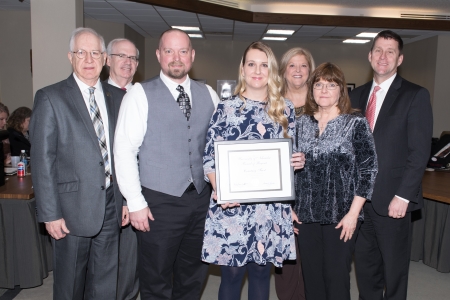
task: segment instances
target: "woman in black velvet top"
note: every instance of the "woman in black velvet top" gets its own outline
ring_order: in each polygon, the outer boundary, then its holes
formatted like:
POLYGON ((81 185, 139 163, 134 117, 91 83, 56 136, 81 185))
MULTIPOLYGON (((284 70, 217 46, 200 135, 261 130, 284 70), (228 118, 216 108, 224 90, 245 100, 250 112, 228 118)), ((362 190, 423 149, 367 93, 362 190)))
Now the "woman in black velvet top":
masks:
POLYGON ((299 171, 296 175, 297 200, 294 208, 300 223, 298 238, 305 284, 306 299, 322 300, 329 299, 350 300, 350 268, 355 241, 360 223, 363 219, 362 208, 365 201, 371 197, 377 172, 377 160, 373 138, 367 120, 351 108, 343 72, 335 64, 325 63, 316 68, 308 81, 308 95, 305 106, 305 113, 297 121, 298 152, 304 152, 306 159, 304 170, 299 171))
POLYGON ((28 128, 32 110, 27 107, 19 107, 12 113, 8 120, 7 124, 9 135, 9 139, 11 151, 11 156, 20 156, 21 150, 25 150, 28 157, 30 154, 30 149, 31 145, 28 139, 28 128))

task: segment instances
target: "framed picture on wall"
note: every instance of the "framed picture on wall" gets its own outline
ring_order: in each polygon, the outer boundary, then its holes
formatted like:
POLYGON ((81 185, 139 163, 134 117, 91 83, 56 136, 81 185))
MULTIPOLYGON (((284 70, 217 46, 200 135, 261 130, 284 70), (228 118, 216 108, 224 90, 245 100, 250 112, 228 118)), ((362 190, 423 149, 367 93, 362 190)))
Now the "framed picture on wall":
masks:
POLYGON ((234 92, 234 90, 236 86, 236 80, 217 80, 217 92, 220 99, 228 98, 232 96, 234 92))
POLYGON ((353 83, 347 83, 347 85, 348 93, 349 93, 355 88, 355 84, 353 83))

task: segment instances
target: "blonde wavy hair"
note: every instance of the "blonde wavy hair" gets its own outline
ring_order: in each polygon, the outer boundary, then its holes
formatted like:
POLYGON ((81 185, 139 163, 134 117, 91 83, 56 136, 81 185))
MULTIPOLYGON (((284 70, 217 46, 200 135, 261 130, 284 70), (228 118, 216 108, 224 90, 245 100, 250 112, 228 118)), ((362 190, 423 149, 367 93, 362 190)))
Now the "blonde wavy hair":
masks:
POLYGON ((280 63, 280 68, 279 73, 282 81, 281 82, 281 93, 284 97, 286 95, 288 88, 287 81, 285 77, 285 73, 289 62, 293 57, 298 55, 303 56, 304 56, 308 64, 309 71, 308 75, 308 79, 310 77, 315 68, 315 63, 313 58, 310 52, 307 50, 303 48, 299 47, 295 47, 288 50, 282 57, 280 63))
POLYGON ((244 52, 239 68, 239 79, 236 87, 235 92, 244 102, 244 104, 241 108, 241 110, 245 107, 246 101, 243 95, 246 89, 246 83, 242 71, 246 61, 246 56, 249 50, 255 49, 264 52, 268 59, 268 73, 267 96, 267 105, 266 107, 267 113, 271 120, 281 125, 283 129, 283 135, 286 139, 290 137, 287 133, 288 125, 288 120, 284 113, 286 105, 283 97, 280 92, 281 79, 278 73, 278 66, 276 58, 270 47, 263 43, 258 41, 259 42, 254 42, 249 45, 244 52))

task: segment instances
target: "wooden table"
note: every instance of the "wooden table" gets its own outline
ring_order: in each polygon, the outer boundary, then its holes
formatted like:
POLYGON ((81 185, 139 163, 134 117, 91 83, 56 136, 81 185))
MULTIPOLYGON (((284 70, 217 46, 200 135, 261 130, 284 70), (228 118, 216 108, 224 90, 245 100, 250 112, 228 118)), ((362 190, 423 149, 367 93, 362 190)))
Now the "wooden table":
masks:
POLYGON ((422 182, 423 190, 423 197, 433 200, 445 203, 450 204, 450 172, 446 172, 426 171, 423 178, 422 182))
POLYGON ((6 176, 5 185, 0 187, 0 199, 11 199, 26 200, 30 200, 34 198, 34 191, 32 187, 32 183, 31 176, 27 176, 20 178, 15 175, 11 176, 6 176))
POLYGON ((0 231, 0 287, 11 289, 17 286, 24 288, 28 288, 38 286, 42 284, 44 278, 48 277, 48 272, 52 270, 52 249, 49 235, 45 232, 45 227, 37 222, 36 211, 36 202, 34 198, 34 194, 30 175, 20 179, 16 176, 7 176, 7 180, 4 186, 0 186, 0 231))

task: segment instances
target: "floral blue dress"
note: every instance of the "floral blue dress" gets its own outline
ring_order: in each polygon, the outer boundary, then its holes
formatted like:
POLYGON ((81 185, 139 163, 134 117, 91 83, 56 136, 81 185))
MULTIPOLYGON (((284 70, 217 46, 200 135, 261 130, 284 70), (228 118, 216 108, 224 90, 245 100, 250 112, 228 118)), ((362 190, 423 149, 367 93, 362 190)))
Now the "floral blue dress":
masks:
MULTIPOLYGON (((209 210, 206 219, 202 255, 202 260, 213 264, 239 267, 251 262, 263 265, 269 263, 282 268, 282 261, 295 259, 295 244, 291 214, 291 207, 289 203, 278 203, 272 202, 257 204, 242 204, 238 207, 223 210, 211 197, 209 210)), ((236 95, 219 103, 217 108, 210 121, 203 161, 205 174, 215 172, 214 157, 214 142, 224 140, 267 139, 283 138, 283 129, 281 125, 274 123, 266 113, 266 103, 246 99, 246 103, 236 95)), ((294 107, 290 101, 286 101, 285 114, 289 122, 288 131, 289 136, 294 136, 295 120, 294 107)))

